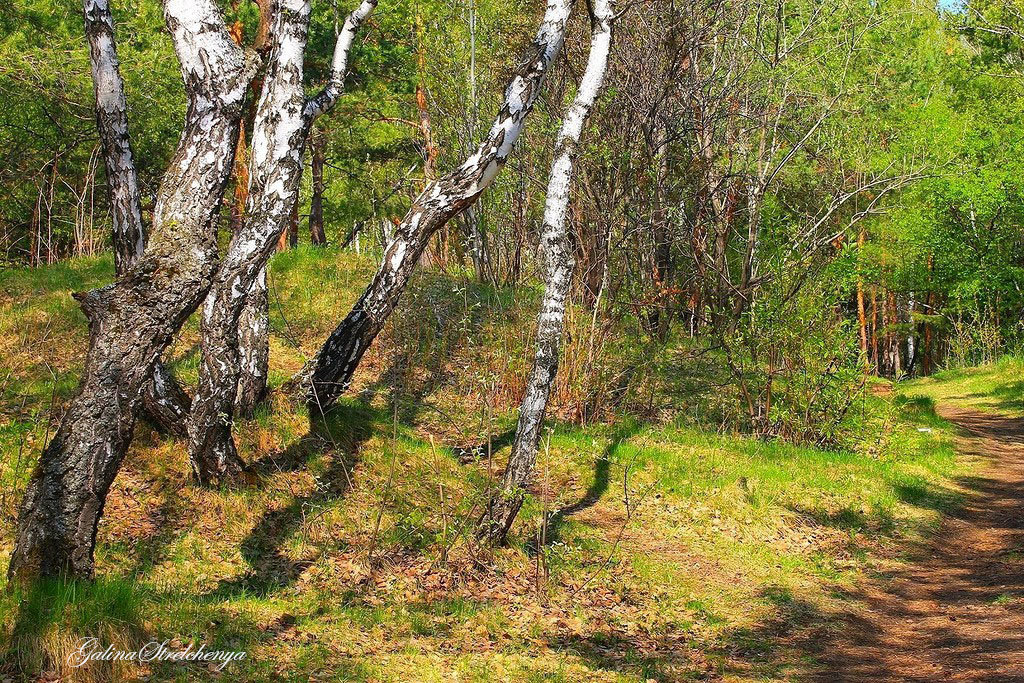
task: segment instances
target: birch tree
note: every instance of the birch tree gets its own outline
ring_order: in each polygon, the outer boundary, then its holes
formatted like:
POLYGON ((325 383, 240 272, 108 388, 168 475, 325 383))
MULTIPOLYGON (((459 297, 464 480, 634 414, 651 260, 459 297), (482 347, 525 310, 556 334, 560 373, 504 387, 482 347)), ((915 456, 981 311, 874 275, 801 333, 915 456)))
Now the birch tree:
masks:
POLYGON ((113 246, 115 269, 119 276, 143 253, 145 246, 145 233, 142 219, 140 193, 128 126, 127 103, 116 47, 113 20, 108 0, 83 0, 84 30, 89 45, 92 76, 94 86, 96 123, 105 162, 113 229, 113 246))
MULTIPOLYGON (((267 391, 269 356, 269 303, 265 267, 258 275, 249 292, 245 306, 239 320, 239 378, 235 409, 240 416, 251 417, 257 405, 265 399, 267 391)), ((232 207, 232 235, 243 229, 249 194, 250 174, 249 146, 246 142, 246 131, 253 127, 257 110, 257 100, 262 89, 262 80, 256 77, 251 84, 251 94, 236 150, 234 179, 235 195, 232 207)), ((270 29, 273 0, 257 0, 259 20, 251 47, 265 58, 270 48, 270 29)), ((243 38, 242 24, 237 24, 233 36, 240 45, 243 38)), ((186 422, 188 416, 187 411, 181 422, 181 431, 187 436, 186 422)))
MULTIPOLYGON (((126 98, 116 47, 113 19, 108 0, 83 0, 84 30, 89 45, 92 76, 94 84, 96 123, 104 158, 112 222, 112 240, 116 275, 121 277, 144 252, 146 239, 136 165, 130 137, 126 98)), ((188 412, 190 399, 167 368, 157 360, 152 381, 146 384, 143 400, 146 417, 162 431, 184 437, 184 420, 188 412)))
POLYGON ((238 322, 238 386, 234 406, 238 415, 248 418, 253 416, 256 406, 266 398, 269 367, 269 302, 266 265, 258 274, 248 294, 238 322))
POLYGON ((576 95, 564 118, 557 136, 546 196, 541 243, 546 265, 545 288, 537 323, 537 346, 533 365, 521 405, 511 454, 504 473, 501 489, 492 499, 482 521, 481 533, 495 542, 503 542, 523 503, 524 493, 534 467, 546 409, 559 364, 559 349, 564 326, 566 300, 571 283, 574 261, 567 220, 574 161, 578 154, 581 134, 604 80, 611 46, 614 15, 612 0, 594 0, 592 7, 592 36, 588 60, 576 95))
POLYGON ((316 356, 296 378, 311 408, 324 412, 346 390, 362 357, 396 306, 402 293, 431 238, 440 228, 472 206, 504 166, 539 94, 545 77, 554 59, 561 49, 573 0, 549 0, 537 34, 505 92, 503 103, 486 137, 474 153, 456 169, 426 186, 416 199, 389 241, 377 273, 349 314, 330 335, 316 356))
POLYGON ((303 87, 304 61, 311 8, 310 0, 280 0, 272 20, 270 59, 253 130, 252 163, 246 221, 232 239, 205 304, 201 324, 202 349, 199 384, 188 423, 190 461, 197 479, 204 484, 234 479, 245 468, 232 440, 231 429, 239 377, 239 320, 246 306, 247 295, 264 268, 288 222, 298 199, 304 151, 313 120, 334 107, 342 93, 350 49, 359 28, 376 6, 376 0, 365 0, 348 17, 336 43, 328 85, 314 97, 306 98, 303 87))
POLYGON ((157 194, 151 235, 146 249, 113 285, 75 295, 89 321, 90 343, 79 391, 68 407, 55 434, 38 461, 21 506, 9 574, 10 580, 29 580, 38 576, 91 577, 97 527, 108 493, 131 440, 145 385, 149 382, 156 362, 182 324, 203 300, 215 269, 217 255, 215 221, 230 172, 245 92, 256 65, 230 37, 214 0, 163 0, 164 16, 180 65, 188 104, 181 139, 157 194))

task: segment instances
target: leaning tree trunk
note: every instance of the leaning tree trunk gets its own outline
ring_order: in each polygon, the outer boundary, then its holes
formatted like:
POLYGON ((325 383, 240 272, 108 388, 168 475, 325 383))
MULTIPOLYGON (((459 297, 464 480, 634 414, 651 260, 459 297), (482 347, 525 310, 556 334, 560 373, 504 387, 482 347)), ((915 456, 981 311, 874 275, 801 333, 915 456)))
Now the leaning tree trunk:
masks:
POLYGON ((114 26, 108 0, 84 0, 84 28, 89 47, 96 104, 95 109, 98 134, 103 148, 113 229, 113 244, 115 268, 118 275, 123 274, 145 250, 145 234, 141 213, 141 202, 133 151, 130 140, 124 83, 120 73, 114 33, 114 26))
POLYGON ((521 406, 515 437, 500 491, 493 497, 483 516, 480 534, 502 544, 523 503, 524 495, 534 467, 547 405, 559 364, 559 348, 563 331, 566 300, 570 286, 574 262, 567 226, 567 214, 574 159, 577 155, 581 133, 603 82, 610 51, 614 13, 611 0, 593 0, 592 37, 588 61, 577 94, 563 121, 557 138, 547 191, 541 244, 546 262, 546 283, 537 325, 537 350, 521 406))
MULTIPOLYGON (((130 140, 124 83, 120 74, 112 14, 107 0, 83 0, 84 27, 89 46, 96 107, 97 129, 103 150, 112 220, 115 270, 120 278, 143 253, 146 241, 141 212, 141 202, 134 156, 130 140)), ((187 415, 190 400, 167 368, 157 361, 152 382, 147 383, 143 398, 146 417, 163 432, 184 436, 184 419, 187 415)))
POLYGON ((428 184, 416 199, 386 247, 382 263, 370 284, 349 314, 327 339, 315 359, 308 364, 296 379, 311 409, 323 412, 346 390, 362 357, 395 307, 415 267, 433 235, 449 221, 469 208, 491 183, 504 165, 538 96, 546 73, 561 47, 573 0, 550 0, 540 27, 527 56, 505 92, 504 101, 488 134, 475 153, 453 172, 428 184))
POLYGON ((376 0, 366 0, 348 17, 336 45, 329 84, 319 95, 307 101, 303 88, 304 57, 310 13, 310 0, 282 0, 274 18, 270 59, 253 131, 253 148, 247 220, 242 230, 234 235, 206 301, 201 323, 202 351, 199 384, 188 423, 190 460, 197 479, 206 484, 231 480, 241 473, 244 466, 230 434, 239 379, 239 323, 250 291, 260 273, 265 273, 265 266, 297 203, 305 143, 314 118, 333 107, 341 95, 349 52, 356 32, 376 5, 376 0))
POLYGON ((76 296, 89 322, 90 343, 79 391, 70 404, 55 435, 39 459, 22 503, 9 573, 11 580, 28 580, 38 576, 90 577, 93 571, 93 553, 97 527, 108 492, 130 443, 145 384, 151 379, 155 362, 176 332, 201 301, 208 288, 216 260, 215 220, 230 172, 245 88, 254 66, 228 36, 220 11, 213 0, 164 0, 164 14, 182 70, 188 104, 183 134, 157 196, 152 233, 147 250, 115 284, 76 296))

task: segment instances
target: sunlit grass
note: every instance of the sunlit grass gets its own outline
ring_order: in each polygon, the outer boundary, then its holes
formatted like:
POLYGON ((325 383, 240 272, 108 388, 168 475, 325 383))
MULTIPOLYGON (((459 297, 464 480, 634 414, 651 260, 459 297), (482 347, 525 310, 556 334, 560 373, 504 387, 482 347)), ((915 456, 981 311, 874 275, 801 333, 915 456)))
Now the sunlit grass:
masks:
MULTIPOLYGON (((0 599, 10 664, 0 675, 37 675, 60 662, 73 638, 88 632, 128 647, 142 639, 193 641, 249 653, 228 671, 233 680, 450 680, 679 680, 723 677, 738 680, 781 680, 807 669, 806 653, 777 641, 778 624, 797 630, 826 623, 842 605, 837 593, 886 563, 895 562, 908 541, 928 532, 960 500, 956 480, 967 466, 956 457, 950 427, 934 413, 934 400, 998 401, 1019 374, 1019 361, 900 386, 896 396, 872 398, 855 417, 859 436, 846 451, 825 451, 702 431, 689 418, 655 426, 621 418, 584 427, 555 414, 539 455, 537 479, 507 548, 494 552, 476 546, 471 529, 487 501, 489 474, 501 473, 528 355, 528 327, 537 293, 483 287, 461 277, 432 273, 419 279, 365 364, 355 389, 326 420, 311 420, 305 410, 280 394, 235 428, 239 450, 255 471, 250 481, 237 489, 205 490, 192 486, 183 446, 142 426, 108 500, 96 551, 98 582, 81 588, 56 585, 0 599), (490 434, 493 453, 466 464, 455 449, 485 442, 490 434), (542 530, 549 545, 536 548, 542 530)), ((16 507, 33 462, 57 417, 56 410, 75 388, 85 342, 84 321, 67 292, 106 283, 110 259, 87 259, 60 266, 0 273, 0 396, 4 409, 0 424, 0 558, 10 551, 16 507)), ((299 369, 355 300, 376 265, 373 258, 307 248, 276 255, 271 268, 272 384, 278 386, 299 369)), ((198 330, 192 320, 166 357, 186 383, 196 381, 198 330)), ((131 673, 159 680, 204 680, 218 677, 202 667, 165 664, 131 673)), ((78 675, 102 680, 126 673, 98 668, 78 675)))
POLYGON ((1014 415, 1019 415, 1024 406, 1024 359, 1013 356, 1007 356, 994 363, 979 368, 944 370, 931 377, 919 379, 904 383, 901 391, 908 395, 918 395, 937 400, 954 400, 959 404, 983 411, 1014 415))

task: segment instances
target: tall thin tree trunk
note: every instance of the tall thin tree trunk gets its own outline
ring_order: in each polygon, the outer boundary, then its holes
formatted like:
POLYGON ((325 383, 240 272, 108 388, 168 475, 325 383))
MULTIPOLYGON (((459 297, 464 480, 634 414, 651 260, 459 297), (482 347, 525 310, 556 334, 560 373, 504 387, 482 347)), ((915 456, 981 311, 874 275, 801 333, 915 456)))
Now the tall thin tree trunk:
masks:
MULTIPOLYGON (((863 275, 858 272, 856 286, 857 305, 861 354, 866 374, 870 366, 868 343, 867 322, 865 305, 864 286, 863 275)), ((865 229, 862 224, 858 236, 858 252, 860 259, 864 258, 863 250, 864 250, 866 239, 865 229)))
POLYGON ((310 134, 311 162, 311 197, 309 223, 310 237, 312 246, 323 246, 327 244, 324 226, 323 205, 323 197, 325 189, 324 172, 326 149, 326 133, 315 126, 310 134))
POLYGON ((297 203, 305 145, 314 118, 335 105, 342 91, 349 51, 357 30, 376 5, 376 0, 365 0, 347 19, 337 42, 329 83, 319 95, 307 100, 303 87, 304 58, 311 7, 309 0, 281 0, 273 19, 272 48, 253 132, 253 154, 247 220, 242 230, 233 237, 205 303, 200 327, 202 346, 199 384, 188 423, 190 460, 197 479, 204 484, 233 480, 244 468, 230 433, 239 383, 239 344, 238 327, 249 293, 268 260, 297 203))
MULTIPOLYGON (((418 126, 423 142, 423 171, 425 184, 435 181, 437 177, 436 162, 438 151, 434 140, 426 93, 425 83, 427 70, 426 61, 426 51, 423 35, 424 30, 421 12, 417 3, 414 26, 417 63, 417 77, 415 97, 418 119, 418 126)), ((433 249, 427 249, 421 254, 420 263, 424 267, 435 264, 445 267, 447 241, 446 228, 442 227, 435 235, 433 249)))
POLYGON ((231 169, 245 89, 255 65, 229 37, 219 9, 212 0, 164 0, 164 15, 181 66, 188 102, 183 135, 158 193, 148 249, 114 285, 76 295, 89 322, 90 343, 80 388, 66 411, 55 434, 39 460, 24 495, 9 572, 11 580, 28 580, 40 576, 91 577, 97 527, 108 492, 130 443, 145 384, 150 381, 157 358, 206 294, 216 262, 215 220, 231 169))
MULTIPOLYGON (((932 374, 934 367, 933 342, 933 325, 926 321, 923 324, 923 359, 922 357, 923 373, 926 376, 932 374)), ((929 316, 935 315, 935 293, 929 282, 929 289, 926 296, 925 305, 925 314, 929 316)), ((927 267, 930 280, 933 270, 933 254, 929 254, 927 261, 927 267)))
POLYGON ((482 224, 482 217, 475 207, 469 207, 462 216, 464 227, 464 232, 467 238, 470 255, 477 281, 483 283, 492 280, 494 276, 491 263, 490 252, 486 231, 482 224))
MULTIPOLYGON (((262 269, 248 293, 238 329, 239 350, 238 387, 235 410, 243 417, 251 417, 257 404, 265 398, 267 390, 269 355, 269 308, 267 292, 266 270, 262 269)), ((232 235, 242 232, 249 197, 250 169, 249 149, 246 143, 246 129, 254 125, 258 99, 263 87, 262 79, 256 78, 252 80, 246 116, 240 131, 234 172, 235 194, 232 209, 232 235)), ((260 14, 258 28, 252 47, 263 55, 270 48, 269 33, 272 8, 270 0, 259 0, 258 5, 260 14)), ((242 22, 237 22, 232 28, 233 39, 241 46, 244 38, 242 22)), ((232 0, 232 6, 236 8, 238 0, 232 0)))
POLYGON ((872 360, 872 365, 875 369, 875 374, 881 374, 881 360, 879 356, 878 323, 877 286, 871 285, 871 314, 870 333, 872 360))
POLYGON ((577 155, 581 133, 603 82, 611 45, 613 13, 611 0, 593 0, 592 35, 589 57, 576 97, 564 118, 556 140, 555 151, 548 185, 541 242, 547 265, 545 290, 537 325, 537 348, 533 366, 520 409, 516 433, 500 490, 492 499, 482 521, 481 532, 495 542, 503 542, 523 503, 525 491, 533 472, 546 409, 559 364, 559 350, 564 324, 565 304, 571 281, 574 262, 567 226, 567 219, 574 160, 577 155))
POLYGON ((84 0, 85 33, 90 47, 90 56, 96 104, 95 109, 97 128, 103 150, 114 233, 113 238, 115 271, 120 275, 143 254, 146 239, 141 214, 141 202, 133 153, 130 140, 124 83, 120 73, 111 12, 107 0, 84 0))
POLYGON ((671 266, 671 247, 669 234, 667 205, 664 195, 664 185, 667 181, 668 167, 667 133, 663 124, 656 124, 651 143, 654 152, 656 173, 652 199, 651 218, 652 259, 651 268, 654 291, 654 304, 648 316, 651 329, 659 339, 664 339, 668 332, 671 319, 669 305, 669 282, 671 266))
POLYGON ((550 0, 540 27, 527 55, 505 92, 504 101, 486 138, 473 155, 454 171, 427 186, 416 199, 385 249, 383 261, 371 283, 349 314, 328 338, 316 357, 297 378, 310 408, 325 411, 348 386, 362 357, 393 311, 423 251, 436 231, 473 204, 491 183, 504 165, 535 102, 554 57, 560 51, 573 0, 550 0))

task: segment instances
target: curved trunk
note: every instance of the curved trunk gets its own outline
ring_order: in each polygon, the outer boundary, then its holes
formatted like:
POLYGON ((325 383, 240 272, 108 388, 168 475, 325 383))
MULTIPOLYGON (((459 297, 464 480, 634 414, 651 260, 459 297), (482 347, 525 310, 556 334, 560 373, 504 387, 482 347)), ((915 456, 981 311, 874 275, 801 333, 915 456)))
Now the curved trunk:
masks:
POLYGON ((545 290, 538 319, 536 355, 520 409, 516 433, 500 490, 492 499, 483 517, 480 532, 495 542, 503 542, 523 503, 524 493, 532 475, 548 400, 557 373, 567 294, 569 290, 574 263, 566 219, 574 164, 582 131, 603 82, 610 50, 614 14, 610 0, 594 0, 592 36, 587 65, 574 101, 565 116, 558 134, 546 197, 541 245, 546 259, 545 290))
MULTIPOLYGON (((141 200, 133 152, 130 139, 124 83, 120 73, 112 14, 107 0, 83 0, 84 28, 89 46, 94 93, 97 130, 103 150, 112 220, 112 239, 116 274, 121 277, 143 253, 146 239, 141 214, 141 200)), ((184 437, 184 419, 188 412, 190 400, 167 368, 157 361, 154 371, 154 381, 147 383, 144 395, 144 409, 147 419, 163 432, 184 437)))
POLYGON ((130 443, 145 384, 151 379, 155 361, 206 294, 215 265, 216 243, 213 225, 230 171, 246 82, 253 67, 228 35, 220 12, 213 0, 164 0, 164 14, 181 66, 189 102, 183 133, 157 197, 152 235, 147 250, 115 284, 77 296, 89 321, 90 344, 79 392, 70 404, 55 435, 39 459, 22 503, 9 573, 11 580, 25 580, 40 576, 72 576, 84 579, 92 575, 96 530, 108 492, 130 443))
POLYGON ((326 341, 317 355, 296 378, 311 409, 326 411, 346 389, 363 355, 395 308, 402 293, 433 234, 450 220, 469 208, 492 182, 505 163, 539 94, 546 73, 561 47, 573 0, 550 0, 540 27, 527 55, 505 92, 504 101, 486 139, 480 145, 475 153, 453 172, 428 184, 416 199, 386 247, 383 260, 372 281, 352 310, 326 341))
POLYGON ((197 480, 207 484, 233 479, 245 468, 230 434, 239 382, 239 322, 246 305, 247 295, 264 268, 296 205, 303 162, 303 154, 310 126, 315 116, 331 108, 340 96, 349 51, 356 31, 375 6, 377 0, 366 0, 349 16, 338 40, 329 84, 321 94, 307 102, 303 89, 303 66, 310 11, 309 0, 282 0, 273 20, 270 60, 253 131, 253 147, 248 211, 245 225, 233 238, 205 303, 201 324, 202 349, 199 385, 188 423, 190 457, 197 480))

